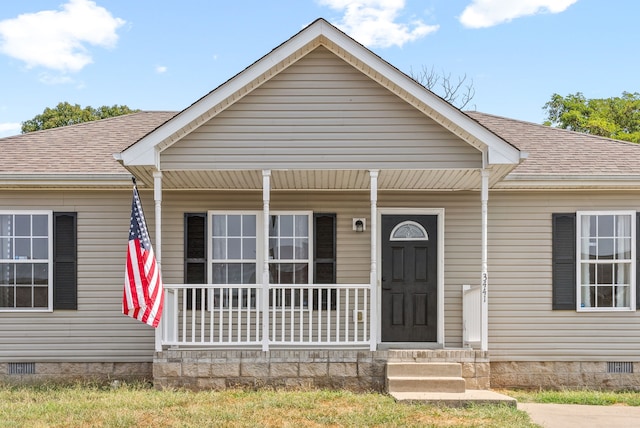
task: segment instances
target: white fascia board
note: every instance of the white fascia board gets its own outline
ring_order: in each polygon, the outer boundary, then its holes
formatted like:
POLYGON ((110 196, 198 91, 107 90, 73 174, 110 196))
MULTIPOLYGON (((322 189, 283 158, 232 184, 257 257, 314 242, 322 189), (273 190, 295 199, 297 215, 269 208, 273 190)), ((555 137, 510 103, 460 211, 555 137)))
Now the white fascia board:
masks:
POLYGON ((311 42, 322 33, 321 22, 318 21, 262 58, 234 77, 178 114, 159 128, 155 130, 121 153, 122 162, 126 166, 156 166, 156 146, 166 139, 188 127, 199 117, 205 114, 219 103, 237 92, 274 66, 311 42))

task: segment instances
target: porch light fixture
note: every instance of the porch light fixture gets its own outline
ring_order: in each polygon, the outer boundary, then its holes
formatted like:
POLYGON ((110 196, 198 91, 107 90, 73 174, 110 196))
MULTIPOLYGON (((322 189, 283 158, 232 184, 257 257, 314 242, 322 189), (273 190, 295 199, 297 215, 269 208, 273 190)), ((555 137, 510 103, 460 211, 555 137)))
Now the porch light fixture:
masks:
POLYGON ((366 228, 366 219, 364 218, 353 218, 352 221, 353 226, 353 230, 357 232, 362 232, 367 229, 366 228))

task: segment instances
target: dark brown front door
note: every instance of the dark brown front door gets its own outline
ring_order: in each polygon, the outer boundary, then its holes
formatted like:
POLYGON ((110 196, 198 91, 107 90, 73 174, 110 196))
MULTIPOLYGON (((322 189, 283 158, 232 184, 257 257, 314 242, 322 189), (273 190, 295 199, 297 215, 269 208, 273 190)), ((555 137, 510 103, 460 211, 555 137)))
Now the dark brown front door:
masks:
POLYGON ((382 307, 381 338, 383 342, 435 342, 437 338, 437 259, 437 215, 382 215, 382 256, 382 307))

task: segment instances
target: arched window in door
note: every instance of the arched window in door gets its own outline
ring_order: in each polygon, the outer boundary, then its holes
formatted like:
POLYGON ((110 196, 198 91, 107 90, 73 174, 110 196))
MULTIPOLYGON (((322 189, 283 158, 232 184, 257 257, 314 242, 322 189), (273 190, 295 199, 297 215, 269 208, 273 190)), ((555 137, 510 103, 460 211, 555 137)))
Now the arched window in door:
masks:
POLYGON ((426 231, 422 225, 414 221, 403 221, 394 227, 391 232, 389 240, 392 241, 425 241, 429 240, 428 235, 426 231))

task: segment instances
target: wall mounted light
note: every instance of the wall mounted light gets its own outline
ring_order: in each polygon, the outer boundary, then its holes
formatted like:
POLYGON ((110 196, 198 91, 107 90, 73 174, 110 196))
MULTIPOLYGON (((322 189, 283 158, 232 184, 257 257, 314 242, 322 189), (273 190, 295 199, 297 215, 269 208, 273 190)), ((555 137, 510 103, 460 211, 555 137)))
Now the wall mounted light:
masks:
POLYGON ((364 218, 353 218, 352 221, 353 226, 353 230, 357 232, 362 232, 366 230, 366 219, 364 218))

